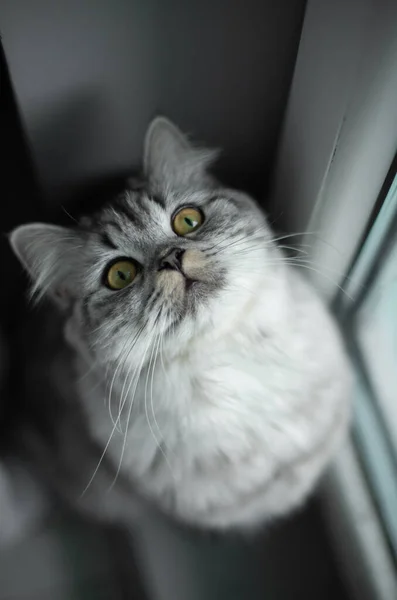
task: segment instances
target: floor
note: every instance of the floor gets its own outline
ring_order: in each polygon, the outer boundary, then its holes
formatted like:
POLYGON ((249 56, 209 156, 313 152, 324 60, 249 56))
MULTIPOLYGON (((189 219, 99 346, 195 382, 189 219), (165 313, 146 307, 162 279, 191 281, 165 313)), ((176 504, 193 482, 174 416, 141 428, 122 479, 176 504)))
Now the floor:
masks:
POLYGON ((122 600, 126 599, 143 600, 260 600, 348 600, 340 580, 328 542, 317 502, 313 500, 304 510, 284 522, 276 524, 255 539, 245 540, 229 537, 210 536, 177 529, 164 522, 142 523, 135 540, 135 550, 133 554, 125 539, 114 531, 98 529, 70 517, 57 518, 35 537, 0 554, 0 600, 122 600))

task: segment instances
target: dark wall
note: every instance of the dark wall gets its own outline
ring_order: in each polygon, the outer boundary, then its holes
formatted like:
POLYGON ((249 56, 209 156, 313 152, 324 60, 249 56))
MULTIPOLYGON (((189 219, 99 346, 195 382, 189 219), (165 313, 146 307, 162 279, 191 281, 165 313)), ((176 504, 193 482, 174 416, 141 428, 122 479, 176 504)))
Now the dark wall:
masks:
POLYGON ((125 0, 33 0, 2 0, 0 4, 0 28, 15 93, 48 203, 60 202, 74 186, 95 178, 126 171, 139 162, 144 131, 149 120, 157 111, 166 114, 198 139, 225 149, 220 168, 232 182, 261 192, 265 186, 286 101, 298 44, 304 8, 304 0, 125 0))
POLYGON ((0 279, 2 283, 0 287, 0 332, 2 327, 6 329, 12 325, 9 318, 11 309, 23 300, 21 294, 24 279, 21 273, 21 269, 11 251, 8 241, 7 234, 14 227, 20 223, 22 218, 26 220, 38 220, 42 216, 39 187, 31 157, 17 109, 2 45, 0 39, 0 67, 1 83, 0 106, 0 136, 1 152, 0 175, 0 198, 1 202, 0 225, 0 279))

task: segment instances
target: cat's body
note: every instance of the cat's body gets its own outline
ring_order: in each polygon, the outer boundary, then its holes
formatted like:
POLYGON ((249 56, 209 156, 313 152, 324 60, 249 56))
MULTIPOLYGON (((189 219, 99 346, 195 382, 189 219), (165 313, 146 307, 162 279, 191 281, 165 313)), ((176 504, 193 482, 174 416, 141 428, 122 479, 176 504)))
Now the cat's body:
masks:
MULTIPOLYGON (((246 195, 221 187, 206 174, 206 156, 191 148, 184 137, 167 121, 156 120, 146 138, 144 165, 147 185, 127 191, 124 196, 73 231, 38 224, 19 228, 12 236, 13 247, 31 273, 40 294, 45 287, 60 303, 65 312, 70 374, 58 389, 78 410, 86 442, 74 444, 77 477, 65 494, 96 514, 128 520, 133 513, 137 496, 175 518, 197 526, 219 529, 255 527, 298 506, 310 492, 346 430, 349 416, 349 369, 338 331, 324 306, 298 272, 287 264, 262 213, 246 195), (109 289, 109 269, 119 260, 120 269, 132 268, 134 280, 122 289, 109 289), (177 217, 187 206, 189 231, 176 235, 177 217)), ((62 439, 67 446, 67 431, 62 439)))
MULTIPOLYGON (((218 336, 215 330, 182 347, 172 360, 158 356, 143 370, 136 392, 136 403, 132 411, 127 434, 127 446, 122 451, 124 436, 116 431, 107 452, 118 468, 122 453, 121 472, 171 515, 197 525, 208 527, 252 527, 269 518, 284 514, 301 502, 310 491, 345 430, 349 411, 345 396, 344 366, 340 354, 329 349, 330 337, 337 348, 339 344, 331 323, 321 305, 298 276, 287 269, 280 277, 277 304, 269 307, 268 287, 258 288, 255 296, 248 299, 242 321, 230 323, 230 329, 218 336)), ((98 402, 97 389, 88 394, 97 379, 94 375, 85 378, 81 385, 89 414, 92 434, 104 448, 113 430, 107 404, 98 402)), ((112 412, 117 415, 119 396, 116 392, 112 412)), ((106 398, 105 385, 99 398, 106 398)))

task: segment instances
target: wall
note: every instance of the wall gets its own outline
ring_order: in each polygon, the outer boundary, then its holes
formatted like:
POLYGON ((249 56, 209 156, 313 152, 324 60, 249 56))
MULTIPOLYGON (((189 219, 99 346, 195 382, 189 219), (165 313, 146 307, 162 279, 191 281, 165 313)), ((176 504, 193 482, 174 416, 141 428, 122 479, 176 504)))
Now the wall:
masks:
POLYGON ((25 0, 2 0, 0 7, 1 33, 15 91, 44 190, 51 201, 68 193, 73 186, 99 176, 123 172, 139 162, 143 134, 148 121, 156 112, 165 113, 198 139, 225 149, 220 168, 233 181, 261 193, 266 182, 286 101, 296 55, 304 9, 304 0, 280 0, 273 2, 258 0, 201 0, 164 2, 160 0, 84 0, 37 0, 28 4, 25 0))

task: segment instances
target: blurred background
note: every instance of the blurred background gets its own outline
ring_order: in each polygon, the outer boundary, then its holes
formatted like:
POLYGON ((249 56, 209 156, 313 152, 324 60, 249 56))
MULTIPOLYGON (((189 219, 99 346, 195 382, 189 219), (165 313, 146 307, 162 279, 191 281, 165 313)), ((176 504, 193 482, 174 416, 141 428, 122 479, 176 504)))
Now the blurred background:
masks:
MULTIPOLYGON (((261 202, 277 229, 293 233, 309 247, 309 273, 340 318, 359 375, 353 436, 310 503, 301 511, 250 541, 180 530, 166 522, 142 522, 133 545, 119 530, 94 527, 72 515, 56 514, 38 534, 0 552, 0 600, 136 598, 186 600, 219 598, 254 599, 395 599, 397 540, 397 397, 396 263, 397 199, 395 179, 397 140, 397 6, 394 0, 251 0, 173 1, 147 0, 58 0, 0 0, 1 66, 1 231, 5 233, 22 222, 42 219, 62 222, 100 204, 119 188, 125 176, 139 167, 144 131, 154 114, 165 113, 196 140, 223 149, 216 173, 228 183, 247 190, 261 202)), ((0 294, 0 448, 5 448, 24 405, 24 396, 13 392, 19 357, 12 344, 17 328, 27 311, 26 282, 3 234, 0 243, 2 284, 0 294)))

